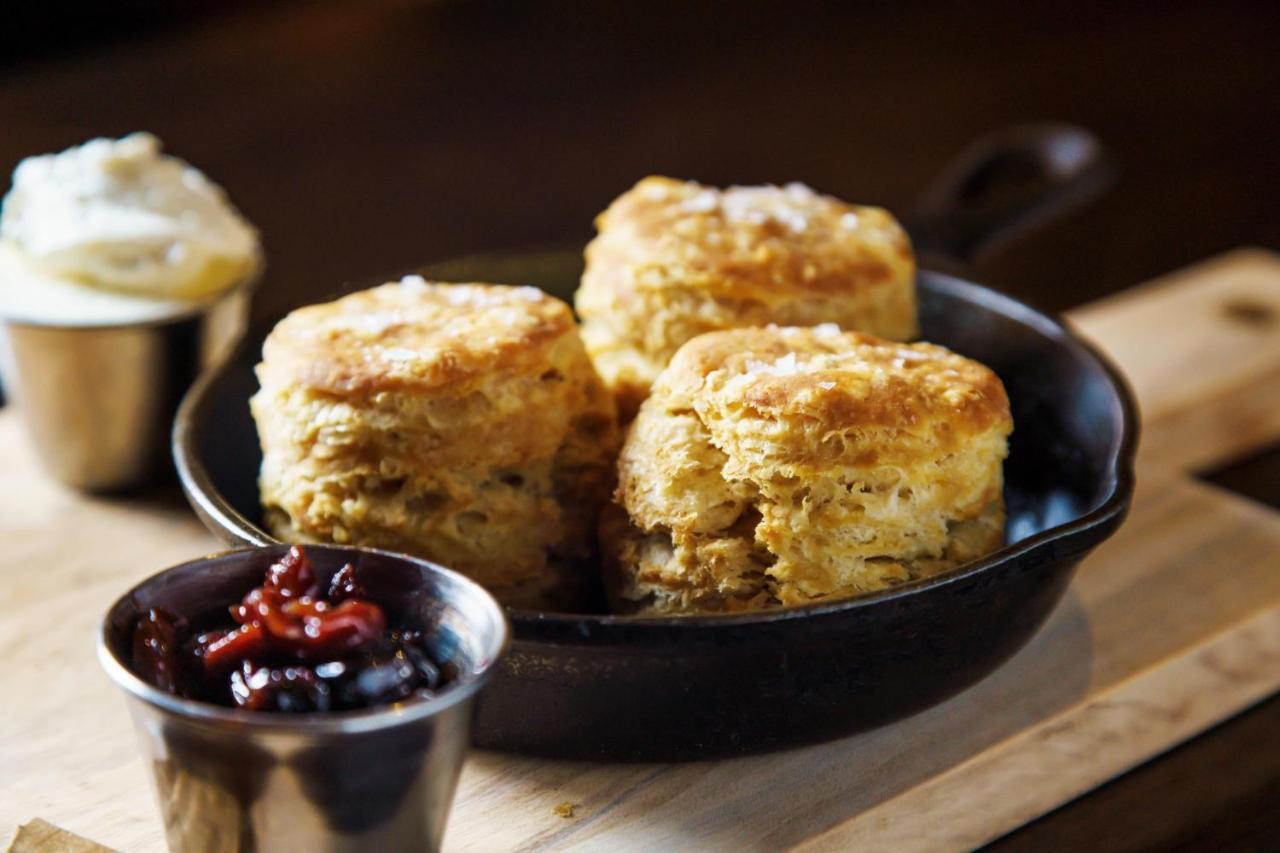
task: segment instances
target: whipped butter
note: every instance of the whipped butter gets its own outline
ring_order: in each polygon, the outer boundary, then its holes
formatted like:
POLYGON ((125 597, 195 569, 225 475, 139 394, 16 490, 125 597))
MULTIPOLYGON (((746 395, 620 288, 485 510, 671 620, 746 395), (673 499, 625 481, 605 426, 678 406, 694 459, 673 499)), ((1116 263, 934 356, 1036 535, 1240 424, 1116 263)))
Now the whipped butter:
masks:
POLYGON ((183 160, 162 154, 159 140, 147 133, 135 133, 119 140, 97 139, 59 153, 28 158, 18 165, 0 216, 0 316, 43 323, 125 323, 151 320, 188 310, 254 276, 261 256, 257 232, 228 201, 223 190, 183 160))

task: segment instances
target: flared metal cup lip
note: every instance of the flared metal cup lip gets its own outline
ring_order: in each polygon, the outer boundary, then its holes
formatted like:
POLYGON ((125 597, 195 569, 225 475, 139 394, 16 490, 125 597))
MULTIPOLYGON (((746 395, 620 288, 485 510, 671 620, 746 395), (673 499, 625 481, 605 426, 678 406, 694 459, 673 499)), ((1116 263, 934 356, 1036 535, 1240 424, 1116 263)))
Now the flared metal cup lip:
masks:
POLYGON ((194 724, 249 731, 322 735, 367 733, 418 723, 471 699, 491 680, 496 664, 510 647, 510 625, 503 608, 482 586, 457 572, 431 562, 401 554, 373 548, 328 545, 312 547, 355 554, 367 554, 413 564, 447 576, 483 604, 489 629, 484 630, 485 644, 482 662, 474 672, 466 673, 435 696, 361 710, 298 714, 241 710, 175 696, 139 678, 111 647, 112 614, 142 589, 169 574, 203 564, 273 550, 285 551, 287 544, 267 547, 230 549, 183 562, 156 573, 137 584, 108 607, 99 627, 96 644, 99 660, 113 682, 131 696, 169 716, 194 724))
POLYGON ((217 292, 198 299, 186 300, 159 300, 174 302, 174 311, 135 321, 116 321, 83 323, 67 322, 50 319, 8 315, 0 308, 0 324, 17 328, 65 331, 105 332, 163 327, 191 320, 207 314, 217 306, 232 299, 241 297, 250 298, 257 289, 264 275, 265 263, 260 260, 252 272, 237 282, 217 292))

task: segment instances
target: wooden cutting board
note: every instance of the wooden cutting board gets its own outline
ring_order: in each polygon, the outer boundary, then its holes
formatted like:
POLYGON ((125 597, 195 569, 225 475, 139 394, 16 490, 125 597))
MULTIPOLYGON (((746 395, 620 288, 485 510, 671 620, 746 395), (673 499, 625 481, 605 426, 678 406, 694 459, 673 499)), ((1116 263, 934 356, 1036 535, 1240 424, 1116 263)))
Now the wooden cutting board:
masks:
MULTIPOLYGON (((961 849, 992 839, 1110 779, 1280 689, 1280 512, 1197 480, 1194 474, 1280 439, 1280 255, 1243 249, 1074 312, 1069 321, 1108 351, 1132 379, 1145 418, 1136 502, 1127 524, 1081 567, 1066 598, 1030 645, 984 682, 939 707, 887 728, 827 744, 766 756, 679 765, 611 765, 553 762, 474 752, 464 772, 445 845, 456 850, 595 848, 627 849, 961 849)), ((175 493, 146 501, 86 499, 41 477, 14 416, 0 413, 0 566, 0 837, 35 816, 112 847, 130 851, 162 848, 161 826, 122 700, 94 660, 94 632, 104 607, 131 584, 165 566, 217 548, 175 493)))

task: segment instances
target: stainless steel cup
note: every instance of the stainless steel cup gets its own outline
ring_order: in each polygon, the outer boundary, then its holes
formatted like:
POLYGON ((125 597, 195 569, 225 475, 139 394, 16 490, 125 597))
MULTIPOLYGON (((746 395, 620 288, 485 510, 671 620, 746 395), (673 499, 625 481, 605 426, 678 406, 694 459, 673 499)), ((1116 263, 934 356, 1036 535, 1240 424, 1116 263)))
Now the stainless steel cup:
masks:
POLYGON ((480 586, 460 575, 424 561, 374 550, 314 545, 306 548, 323 584, 346 562, 355 562, 357 577, 394 623, 424 628, 433 638, 435 656, 456 665, 459 677, 435 697, 360 711, 300 714, 243 711, 175 697, 136 677, 130 666, 132 635, 138 615, 155 606, 189 618, 196 628, 226 621, 226 606, 262 581, 266 568, 286 551, 287 545, 229 552, 179 565, 148 579, 117 601, 105 616, 99 642, 99 657, 112 679, 124 690, 155 781, 170 848, 176 851, 398 851, 438 849, 466 749, 476 698, 508 644, 508 629, 503 610, 480 586))
POLYGON ((144 483, 166 469, 169 430, 179 401, 198 373, 225 355, 244 334, 253 287, 251 281, 200 307, 166 318, 131 324, 101 325, 64 325, 0 318, 0 366, 5 392, 18 406, 43 465, 54 478, 70 486, 91 491, 121 490, 144 483))

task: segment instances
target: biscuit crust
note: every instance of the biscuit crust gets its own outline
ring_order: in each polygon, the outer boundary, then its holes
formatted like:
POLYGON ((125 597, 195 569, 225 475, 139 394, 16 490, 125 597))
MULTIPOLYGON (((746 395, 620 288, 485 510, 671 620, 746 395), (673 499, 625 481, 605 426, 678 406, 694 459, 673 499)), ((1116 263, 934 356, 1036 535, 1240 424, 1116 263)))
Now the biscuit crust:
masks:
POLYGON ((273 534, 286 541, 351 543, 391 549, 428 558, 472 576, 514 606, 573 607, 595 580, 593 529, 612 482, 617 433, 614 404, 587 357, 568 306, 536 289, 477 284, 437 284, 412 277, 327 303, 297 310, 281 321, 266 340, 257 373, 261 387, 250 403, 263 451, 260 489, 266 520, 273 534))
POLYGON ((987 367, 930 344, 899 344, 828 325, 808 328, 758 328, 709 333, 686 343, 661 375, 631 427, 620 456, 615 504, 600 523, 608 586, 615 610, 650 613, 717 612, 774 607, 867 593, 953 568, 998 548, 1004 540, 1003 463, 1012 426, 1007 396, 1000 380, 987 367))
POLYGON ((850 205, 795 183, 782 187, 733 187, 725 190, 659 177, 648 177, 613 202, 596 220, 598 235, 586 248, 586 268, 575 300, 587 349, 607 385, 617 396, 625 420, 633 414, 661 370, 683 343, 704 332, 772 324, 806 326, 829 323, 895 340, 909 340, 917 334, 914 257, 907 235, 890 214, 879 208, 850 205))

